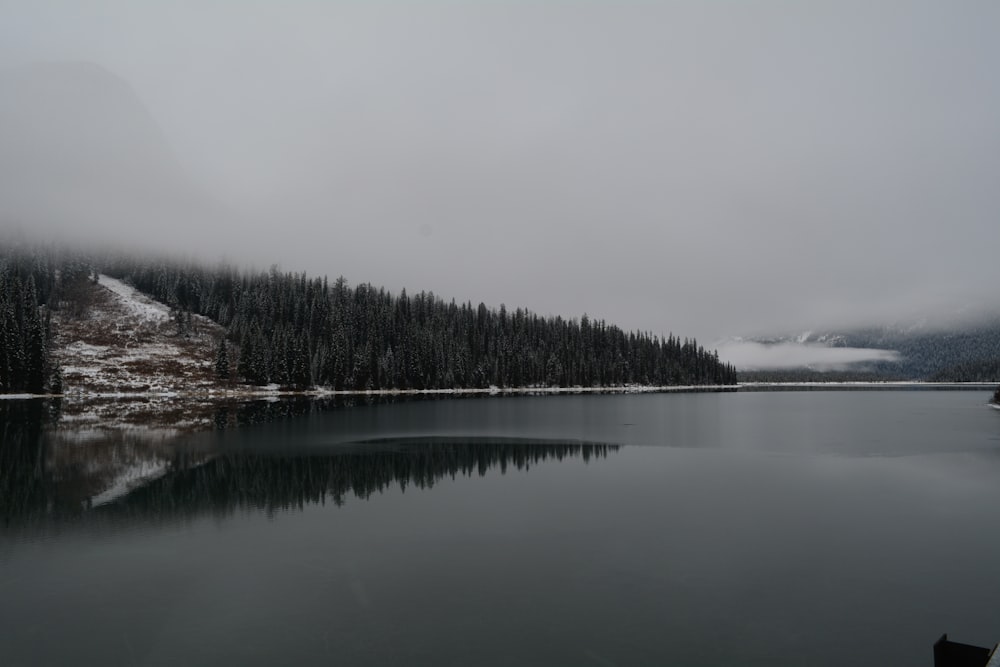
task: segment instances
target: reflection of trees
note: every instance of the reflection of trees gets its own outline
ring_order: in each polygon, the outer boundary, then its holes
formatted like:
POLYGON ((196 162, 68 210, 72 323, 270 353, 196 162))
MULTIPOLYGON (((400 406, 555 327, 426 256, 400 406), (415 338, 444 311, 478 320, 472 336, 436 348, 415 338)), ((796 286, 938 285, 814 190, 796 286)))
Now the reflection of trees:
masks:
MULTIPOLYGON (((53 427, 58 421, 59 401, 30 400, 26 401, 0 401, 0 526, 25 525, 42 520, 66 520, 78 517, 90 508, 91 499, 108 490, 130 473, 175 467, 176 450, 171 444, 171 433, 151 430, 83 428, 59 430, 53 427)), ((190 451, 185 457, 185 465, 190 466, 198 454, 190 451)), ((200 461, 208 456, 202 451, 200 461)))
POLYGON ((386 404, 416 400, 433 400, 438 397, 431 396, 421 397, 382 395, 344 395, 313 397, 298 396, 284 397, 279 400, 256 400, 221 402, 215 402, 213 421, 216 429, 221 430, 234 427, 241 427, 274 422, 321 414, 337 408, 348 408, 365 405, 386 404))
MULTIPOLYGON (((106 414, 113 414, 123 403, 116 401, 75 403, 66 408, 59 400, 0 400, 0 526, 25 525, 41 520, 72 520, 89 510, 90 499, 107 490, 131 469, 161 467, 171 470, 187 468, 205 460, 206 453, 177 450, 170 440, 173 433, 172 420, 178 416, 160 406, 151 406, 150 428, 143 428, 143 415, 138 413, 139 427, 121 422, 123 428, 102 428, 106 414), (61 414, 71 418, 68 428, 59 424, 61 414), (81 415, 96 415, 96 421, 71 419, 81 415)), ((182 406, 189 412, 202 411, 212 415, 217 429, 295 419, 337 408, 388 401, 380 397, 342 398, 304 399, 275 401, 215 401, 182 406)), ((125 402, 131 409, 135 402, 125 402)))
POLYGON ((54 420, 58 404, 36 400, 20 401, 0 401, 0 518, 6 526, 14 517, 27 518, 46 514, 58 506, 54 487, 45 468, 45 452, 40 438, 45 426, 54 420))
MULTIPOLYGON (((448 477, 485 475, 488 470, 526 469, 545 460, 604 458, 618 447, 614 445, 541 442, 494 439, 412 439, 369 441, 302 455, 242 450, 215 452, 207 445, 177 446, 170 441, 130 431, 111 430, 80 440, 80 433, 52 430, 59 407, 58 402, 30 401, 0 401, 0 529, 57 527, 84 520, 143 522, 230 513, 238 509, 282 510, 300 508, 311 503, 343 504, 349 495, 364 499, 395 486, 428 488, 448 477), (114 486, 124 494, 99 507, 91 507, 91 500, 114 486), (137 477, 132 483, 140 485, 131 491, 121 483, 134 470, 155 471, 159 478, 137 477)), ((227 426, 300 417, 324 406, 302 402, 259 403, 231 406, 219 418, 227 426)))
MULTIPOLYGON (((220 406, 216 413, 215 420, 216 428, 225 428, 229 426, 246 426, 267 423, 318 414, 340 407, 352 407, 356 404, 353 397, 344 398, 345 397, 306 398, 301 397, 278 400, 259 400, 239 402, 233 404, 220 406)), ((374 403, 376 400, 370 400, 366 403, 374 403)))
POLYGON ((353 450, 334 455, 312 456, 274 456, 258 454, 228 454, 217 457, 200 466, 184 469, 149 483, 115 502, 98 510, 115 515, 154 518, 190 517, 205 513, 227 514, 239 509, 260 509, 268 511, 302 509, 305 505, 330 502, 341 506, 350 493, 362 500, 396 485, 404 491, 408 486, 429 488, 446 477, 485 475, 488 470, 498 468, 503 474, 510 468, 525 470, 542 461, 569 458, 605 458, 617 445, 515 443, 484 440, 470 441, 423 441, 416 444, 384 441, 363 444, 369 451, 353 450))

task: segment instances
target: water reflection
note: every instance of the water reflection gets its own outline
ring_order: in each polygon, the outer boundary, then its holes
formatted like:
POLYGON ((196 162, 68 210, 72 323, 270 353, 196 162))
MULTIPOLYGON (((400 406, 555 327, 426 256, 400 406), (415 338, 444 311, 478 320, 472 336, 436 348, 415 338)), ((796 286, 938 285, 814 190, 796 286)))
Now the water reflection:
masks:
POLYGON ((204 434, 181 436, 166 428, 58 429, 58 406, 41 400, 0 403, 0 426, 4 440, 0 452, 0 508, 5 529, 57 528, 84 522, 143 523, 193 518, 202 515, 224 516, 247 508, 269 512, 298 509, 313 503, 343 504, 348 497, 368 498, 391 487, 429 488, 446 478, 482 476, 494 468, 504 475, 510 468, 523 471, 544 460, 603 458, 619 448, 615 445, 505 438, 382 438, 344 442, 326 448, 297 448, 294 439, 261 448, 259 438, 269 432, 232 430, 232 426, 301 416, 324 407, 300 402, 287 402, 218 406, 215 423, 227 432, 224 437, 204 434), (246 447, 238 446, 244 432, 246 447))
POLYGON ((404 491, 407 487, 428 488, 448 477, 482 475, 492 468, 506 474, 509 467, 525 471, 534 464, 550 459, 606 457, 616 446, 561 443, 510 442, 476 439, 451 441, 393 441, 358 443, 358 447, 328 455, 274 455, 225 453, 193 466, 180 466, 172 472, 143 486, 100 509, 110 514, 135 517, 194 516, 209 512, 216 515, 233 513, 236 509, 253 508, 268 511, 298 509, 307 504, 333 503, 341 506, 348 494, 363 500, 396 485, 404 491))
POLYGON ((983 406, 986 397, 958 392, 831 392, 527 398, 375 405, 281 418, 281 411, 308 408, 284 403, 262 407, 278 421, 228 429, 256 406, 228 406, 222 429, 171 439, 155 425, 107 440, 91 419, 83 429, 66 428, 71 408, 29 402, 0 408, 0 499, 6 529, 0 527, 0 662, 5 664, 294 665, 511 665, 534 664, 795 665, 860 665, 921 664, 943 630, 982 646, 997 639, 1000 547, 1000 413, 983 406), (635 445, 623 448, 581 445, 593 441, 635 445), (587 467, 583 457, 608 457, 587 467))

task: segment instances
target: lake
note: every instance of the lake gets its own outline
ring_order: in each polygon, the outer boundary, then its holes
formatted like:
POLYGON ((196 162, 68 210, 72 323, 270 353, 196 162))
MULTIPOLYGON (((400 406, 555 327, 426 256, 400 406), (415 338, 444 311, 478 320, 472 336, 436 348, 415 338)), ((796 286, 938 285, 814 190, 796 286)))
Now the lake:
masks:
POLYGON ((1000 413, 985 407, 988 392, 910 390, 491 397, 291 408, 264 403, 265 418, 227 408, 218 423, 245 425, 171 440, 150 432, 52 434, 42 427, 54 408, 44 403, 7 401, 0 418, 3 519, 0 529, 0 657, 4 665, 799 665, 931 665, 933 642, 945 631, 954 640, 990 647, 1000 639, 1000 413))

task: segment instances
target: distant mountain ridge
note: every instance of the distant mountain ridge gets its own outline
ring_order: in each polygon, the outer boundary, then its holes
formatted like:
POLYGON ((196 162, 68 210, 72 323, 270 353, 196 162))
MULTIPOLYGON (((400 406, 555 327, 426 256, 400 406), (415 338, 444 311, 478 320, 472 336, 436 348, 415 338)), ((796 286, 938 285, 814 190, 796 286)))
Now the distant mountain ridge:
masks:
MULTIPOLYGON (((804 333, 759 337, 750 340, 766 344, 793 343, 817 343, 836 348, 860 348, 895 351, 899 353, 898 361, 881 360, 861 362, 840 373, 871 379, 897 379, 943 381, 1000 381, 1000 313, 947 327, 923 322, 823 331, 809 331, 804 333)), ((830 375, 800 367, 794 370, 753 372, 753 376, 776 375, 795 375, 797 379, 803 379, 804 375, 814 374, 821 379, 830 375)))

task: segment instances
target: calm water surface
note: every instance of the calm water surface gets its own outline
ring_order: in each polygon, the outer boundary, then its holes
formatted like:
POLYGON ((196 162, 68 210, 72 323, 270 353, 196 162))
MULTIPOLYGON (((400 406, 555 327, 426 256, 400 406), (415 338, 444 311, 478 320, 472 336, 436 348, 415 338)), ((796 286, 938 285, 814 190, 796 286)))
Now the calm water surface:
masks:
POLYGON ((9 411, 3 424, 3 522, 0 526, 0 661, 5 665, 332 665, 932 665, 931 645, 940 634, 985 647, 1000 639, 1000 412, 984 407, 987 394, 967 391, 849 391, 527 397, 427 401, 343 408, 189 439, 179 446, 125 434, 112 441, 60 439, 9 411))

